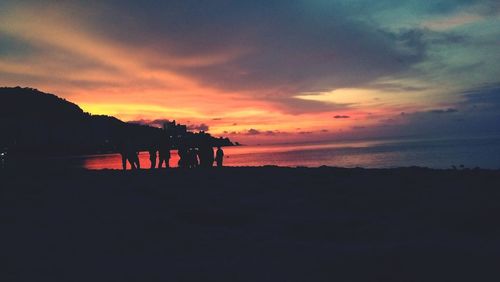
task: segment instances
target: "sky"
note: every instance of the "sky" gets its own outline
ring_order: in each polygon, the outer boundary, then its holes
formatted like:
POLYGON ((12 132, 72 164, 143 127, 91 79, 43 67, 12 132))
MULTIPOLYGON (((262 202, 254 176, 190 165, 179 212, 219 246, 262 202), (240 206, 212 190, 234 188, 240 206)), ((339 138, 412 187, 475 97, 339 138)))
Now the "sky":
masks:
POLYGON ((158 126, 165 120, 174 120, 188 125, 191 130, 203 130, 217 136, 225 136, 244 143, 273 143, 404 136, 474 136, 500 132, 500 2, 495 0, 407 0, 245 0, 231 1, 225 0, 133 1, 129 0, 45 1, 0 0, 0 86, 16 86, 31 87, 57 95, 75 103, 90 113, 112 115, 126 121, 158 126))

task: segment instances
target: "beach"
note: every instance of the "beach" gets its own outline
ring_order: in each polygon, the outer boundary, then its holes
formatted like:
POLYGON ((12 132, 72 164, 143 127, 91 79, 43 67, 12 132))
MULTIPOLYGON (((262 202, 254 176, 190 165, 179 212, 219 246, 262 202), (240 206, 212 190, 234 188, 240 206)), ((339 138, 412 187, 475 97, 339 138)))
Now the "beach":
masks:
POLYGON ((21 172, 0 171, 1 281, 498 281, 500 257, 500 171, 476 169, 454 170, 436 170, 416 167, 387 169, 336 168, 229 167, 225 168, 185 170, 180 169, 128 171, 110 170, 91 171, 79 169, 27 169, 21 172))

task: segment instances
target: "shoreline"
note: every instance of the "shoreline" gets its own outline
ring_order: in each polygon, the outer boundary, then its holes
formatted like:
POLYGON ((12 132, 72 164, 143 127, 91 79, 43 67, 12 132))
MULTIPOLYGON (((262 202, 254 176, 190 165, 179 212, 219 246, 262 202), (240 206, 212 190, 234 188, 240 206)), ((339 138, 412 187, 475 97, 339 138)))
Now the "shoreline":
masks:
POLYGON ((226 167, 222 169, 181 169, 126 172, 115 170, 27 170, 19 174, 0 174, 2 183, 0 190, 0 223, 3 239, 0 245, 5 259, 0 276, 1 281, 267 281, 495 281, 498 276, 498 255, 500 251, 500 226, 496 224, 500 210, 500 170, 439 170, 424 168, 375 169, 258 167, 242 168, 226 167))
POLYGON ((63 167, 65 166, 41 167, 37 168, 29 167, 21 169, 15 168, 0 168, 0 174, 18 174, 44 172, 92 172, 111 173, 115 172, 126 173, 134 173, 138 174, 145 173, 154 173, 183 172, 194 172, 199 171, 208 172, 215 171, 244 170, 261 170, 266 173, 266 170, 311 170, 356 171, 370 171, 374 172, 381 171, 408 171, 412 170, 417 171, 454 172, 496 172, 500 173, 500 169, 485 168, 477 167, 472 168, 466 167, 462 167, 436 168, 421 166, 382 167, 351 167, 329 166, 325 165, 312 167, 306 166, 288 166, 272 165, 250 166, 230 166, 216 167, 215 165, 211 168, 181 168, 176 166, 167 168, 157 168, 151 169, 146 166, 132 171, 129 166, 125 171, 121 169, 115 168, 89 169, 81 167, 63 167))

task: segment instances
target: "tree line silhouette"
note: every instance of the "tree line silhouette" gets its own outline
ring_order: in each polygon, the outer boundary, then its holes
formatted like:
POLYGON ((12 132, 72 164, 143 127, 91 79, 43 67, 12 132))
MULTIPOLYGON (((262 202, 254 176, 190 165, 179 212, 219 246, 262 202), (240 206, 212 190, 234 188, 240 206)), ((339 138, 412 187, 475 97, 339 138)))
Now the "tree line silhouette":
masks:
MULTIPOLYGON (((155 145, 160 151, 160 146, 169 146, 170 149, 179 150, 180 155, 186 155, 185 150, 195 149, 201 152, 204 145, 215 147, 235 145, 227 138, 216 138, 205 132, 190 132, 185 125, 168 122, 161 128, 123 122, 115 117, 102 115, 92 115, 83 111, 79 106, 55 95, 45 93, 32 88, 10 87, 1 87, 0 92, 0 151, 8 153, 10 157, 17 156, 64 156, 122 152, 125 144, 136 151, 150 151, 155 145), (159 140, 165 140, 168 136, 168 142, 162 142, 159 140)), ((166 158, 165 153, 158 158, 166 158)))

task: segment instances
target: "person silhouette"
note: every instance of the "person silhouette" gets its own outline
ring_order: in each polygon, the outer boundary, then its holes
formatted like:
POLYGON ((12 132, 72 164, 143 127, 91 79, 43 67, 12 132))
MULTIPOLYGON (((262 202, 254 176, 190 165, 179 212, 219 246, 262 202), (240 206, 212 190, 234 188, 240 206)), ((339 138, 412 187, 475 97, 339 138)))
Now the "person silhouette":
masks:
POLYGON ((179 168, 188 168, 189 166, 189 151, 185 144, 181 143, 178 146, 178 154, 179 158, 178 165, 179 168))
POLYGON ((217 148, 215 160, 217 164, 217 167, 222 167, 223 165, 223 161, 224 153, 222 149, 221 150, 221 146, 218 146, 217 148))
POLYGON ((127 152, 126 143, 122 141, 119 141, 117 145, 117 150, 121 157, 122 167, 123 170, 126 170, 127 156, 127 152))
POLYGON ((155 169, 156 167, 157 154, 157 150, 155 145, 153 145, 149 148, 148 153, 149 151, 149 157, 151 165, 150 169, 155 169))
POLYGON ((186 148, 185 157, 185 167, 190 168, 192 168, 193 167, 192 156, 193 155, 192 148, 188 148, 187 150, 186 148))
POLYGON ((188 151, 188 157, 189 163, 188 167, 190 168, 194 168, 198 167, 199 164, 198 159, 198 153, 196 148, 190 148, 188 151))
POLYGON ((131 148, 128 153, 129 162, 131 165, 131 170, 140 169, 140 163, 138 155, 140 153, 134 149, 131 148))
POLYGON ((136 152, 132 143, 129 139, 125 139, 125 140, 119 143, 117 149, 121 156, 122 165, 122 169, 125 170, 127 169, 127 161, 128 161, 132 170, 139 168, 140 168, 139 160, 136 152))
POLYGON ((206 147, 207 161, 206 165, 208 168, 213 167, 214 159, 214 151, 212 146, 209 142, 206 147))
POLYGON ((165 168, 169 168, 169 161, 171 156, 170 151, 171 146, 170 141, 169 135, 165 135, 162 139, 159 145, 159 161, 158 168, 162 168, 163 167, 163 163, 165 163, 165 168))
POLYGON ((214 153, 210 138, 209 136, 203 135, 199 142, 199 149, 200 167, 209 168, 213 166, 214 158, 214 153))

